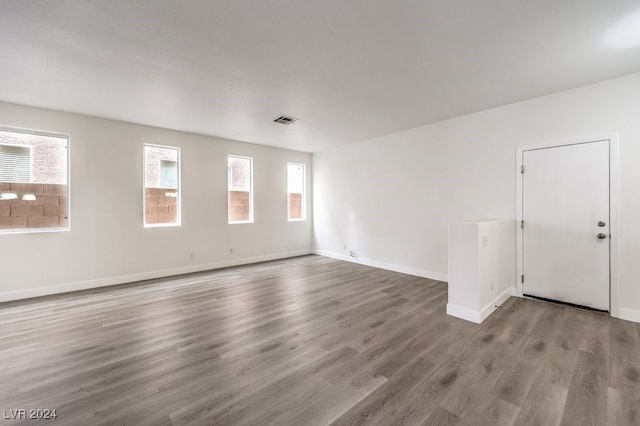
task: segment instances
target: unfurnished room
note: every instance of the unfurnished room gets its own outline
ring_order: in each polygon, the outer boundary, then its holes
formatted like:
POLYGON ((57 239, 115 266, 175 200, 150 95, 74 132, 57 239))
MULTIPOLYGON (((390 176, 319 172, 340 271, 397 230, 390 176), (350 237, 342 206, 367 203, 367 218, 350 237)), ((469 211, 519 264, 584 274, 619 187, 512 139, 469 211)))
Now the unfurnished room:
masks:
POLYGON ((640 419, 640 5, 637 0, 495 1, 91 0, 0 0, 0 424, 124 425, 639 425, 640 419))

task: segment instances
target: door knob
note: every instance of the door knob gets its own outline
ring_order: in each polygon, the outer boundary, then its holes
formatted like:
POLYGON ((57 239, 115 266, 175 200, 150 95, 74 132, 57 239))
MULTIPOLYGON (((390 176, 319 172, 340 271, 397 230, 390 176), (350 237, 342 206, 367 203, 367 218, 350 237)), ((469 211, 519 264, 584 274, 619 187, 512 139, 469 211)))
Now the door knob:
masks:
POLYGON ((602 227, 606 226, 606 223, 602 221, 599 221, 597 225, 597 226, 602 227))
POLYGON ((598 235, 597 233, 597 238, 600 239, 604 239, 608 236, 607 235, 603 233, 599 233, 598 235))

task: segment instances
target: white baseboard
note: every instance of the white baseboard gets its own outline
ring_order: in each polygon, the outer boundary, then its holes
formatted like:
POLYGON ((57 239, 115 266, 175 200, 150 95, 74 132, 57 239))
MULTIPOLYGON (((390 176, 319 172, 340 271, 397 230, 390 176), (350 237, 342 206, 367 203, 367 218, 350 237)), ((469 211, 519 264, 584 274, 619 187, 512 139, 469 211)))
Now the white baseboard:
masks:
POLYGON ((312 254, 312 250, 303 250, 266 255, 254 257, 229 260, 204 264, 193 265, 175 268, 152 271, 97 279, 29 289, 5 292, 0 293, 0 302, 5 302, 57 294, 121 284, 191 273, 261 262, 312 254))
POLYGON ((471 310, 455 305, 447 304, 446 309, 447 314, 452 316, 472 322, 477 324, 481 323, 481 317, 479 311, 471 310))
POLYGON ((638 323, 640 323, 640 311, 626 308, 618 308, 617 316, 616 317, 620 319, 621 319, 638 323))
POLYGON ((392 271, 420 277, 446 282, 448 281, 448 276, 445 274, 399 265, 361 258, 352 258, 347 255, 316 249, 312 253, 322 256, 345 261, 362 264, 368 266, 392 271))
POLYGON ((501 306, 505 302, 512 296, 512 289, 508 288, 501 294, 483 308, 480 312, 481 322, 491 315, 497 308, 497 306, 501 306))
POLYGON ((501 306, 512 294, 512 288, 507 289, 501 294, 488 304, 480 311, 472 310, 455 305, 447 304, 447 314, 459 318, 478 324, 482 323, 485 319, 491 315, 497 308, 496 306, 501 306))

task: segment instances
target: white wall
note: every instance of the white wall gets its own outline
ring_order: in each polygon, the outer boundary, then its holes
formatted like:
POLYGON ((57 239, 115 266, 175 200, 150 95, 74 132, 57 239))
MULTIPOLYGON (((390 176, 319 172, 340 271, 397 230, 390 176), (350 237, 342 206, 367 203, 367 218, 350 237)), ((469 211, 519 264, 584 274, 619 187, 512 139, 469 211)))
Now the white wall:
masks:
POLYGON ((0 125, 70 134, 71 198, 71 230, 67 232, 20 234, 0 234, 0 301, 207 269, 229 265, 309 253, 311 249, 311 214, 306 222, 287 222, 286 162, 306 163, 309 176, 307 190, 311 201, 311 155, 304 153, 125 123, 4 103, 0 103, 0 125), (143 142, 181 147, 182 175, 182 226, 178 228, 143 228, 143 142), (255 224, 227 225, 227 154, 254 157, 254 190, 255 224), (190 252, 196 252, 196 260, 190 260, 190 252))
POLYGON ((344 246, 355 249, 361 262, 429 277, 447 280, 447 227, 449 223, 477 217, 515 218, 515 153, 518 146, 570 141, 619 133, 620 164, 619 235, 619 313, 621 317, 640 321, 640 249, 640 73, 613 80, 376 138, 315 154, 313 159, 314 193, 314 247, 317 253, 348 259, 344 246))

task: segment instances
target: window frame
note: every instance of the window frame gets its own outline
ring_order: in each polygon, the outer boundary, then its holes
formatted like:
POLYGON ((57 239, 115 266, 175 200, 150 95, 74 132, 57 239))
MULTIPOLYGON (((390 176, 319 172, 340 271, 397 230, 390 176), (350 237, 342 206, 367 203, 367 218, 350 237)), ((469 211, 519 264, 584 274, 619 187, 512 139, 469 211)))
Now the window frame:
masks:
POLYGON ((287 216, 288 222, 302 222, 307 220, 306 203, 306 164, 303 163, 287 162, 287 216), (302 166, 302 186, 301 209, 301 218, 291 218, 289 215, 290 211, 289 180, 290 179, 289 172, 289 166, 302 166))
MULTIPOLYGON (((151 228, 164 228, 181 227, 182 225, 181 218, 182 189, 181 188, 182 183, 181 174, 182 169, 181 162, 181 148, 177 146, 173 146, 148 143, 143 143, 143 162, 142 185, 142 195, 143 201, 142 205, 143 225, 144 229, 151 228), (146 151, 146 147, 177 150, 177 156, 176 162, 177 168, 177 200, 176 204, 177 208, 177 215, 175 223, 147 223, 146 220, 146 188, 147 164, 146 151)), ((160 168, 160 159, 158 165, 160 168)), ((158 179, 161 179, 160 174, 158 179)))
MULTIPOLYGON (((67 190, 65 195, 67 200, 65 216, 66 218, 66 226, 61 226, 53 228, 28 228, 0 229, 0 235, 15 234, 32 234, 45 233, 70 232, 72 219, 71 214, 71 151, 71 137, 70 133, 40 130, 27 128, 15 127, 0 125, 0 132, 16 133, 20 133, 28 135, 57 138, 66 140, 66 154, 65 158, 66 162, 66 182, 67 190)), ((33 179, 33 147, 30 146, 30 169, 31 179, 33 179)))
POLYGON ((227 156, 227 221, 229 225, 244 224, 249 224, 254 223, 254 182, 253 161, 253 157, 229 154, 227 156), (249 160, 249 219, 245 220, 238 220, 234 221, 230 219, 229 211, 230 203, 230 197, 229 197, 231 189, 232 177, 231 167, 229 163, 231 158, 249 160))

